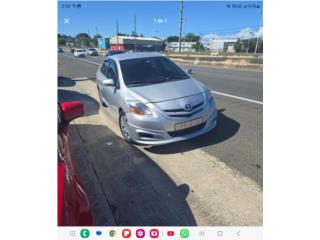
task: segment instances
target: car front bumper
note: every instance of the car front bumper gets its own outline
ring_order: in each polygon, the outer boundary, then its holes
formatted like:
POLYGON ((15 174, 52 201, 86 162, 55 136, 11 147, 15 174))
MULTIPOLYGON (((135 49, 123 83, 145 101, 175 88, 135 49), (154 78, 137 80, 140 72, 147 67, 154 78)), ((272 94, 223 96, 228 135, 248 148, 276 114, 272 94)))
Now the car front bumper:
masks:
MULTIPOLYGON (((150 122, 147 121, 148 115, 143 117, 137 121, 136 116, 132 116, 132 114, 128 113, 128 121, 130 132, 131 138, 136 142, 141 144, 152 145, 162 145, 171 143, 190 139, 201 135, 210 131, 216 127, 217 121, 217 117, 218 113, 215 106, 211 106, 200 113, 195 115, 191 118, 182 120, 168 120, 168 119, 157 121, 156 123, 151 120, 150 122), (175 124, 199 118, 200 117, 204 118, 202 124, 187 129, 175 131, 173 129, 175 124)), ((153 118, 149 116, 149 120, 153 118)))

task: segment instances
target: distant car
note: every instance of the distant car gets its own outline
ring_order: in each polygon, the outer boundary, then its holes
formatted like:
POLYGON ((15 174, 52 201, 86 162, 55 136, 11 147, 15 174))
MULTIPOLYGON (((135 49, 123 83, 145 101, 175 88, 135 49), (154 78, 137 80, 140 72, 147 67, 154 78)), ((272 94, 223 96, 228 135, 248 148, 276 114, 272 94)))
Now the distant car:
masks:
POLYGON ((90 226, 94 224, 91 207, 80 178, 70 146, 69 131, 69 122, 83 115, 84 113, 84 105, 80 102, 64 102, 62 103, 58 103, 58 226, 90 226))
POLYGON ((85 50, 88 56, 99 56, 99 55, 95 48, 88 48, 85 50))
POLYGON ((191 75, 191 69, 183 70, 171 60, 159 54, 151 53, 131 53, 119 54, 108 57, 106 57, 98 69, 96 75, 96 80, 99 98, 102 106, 107 106, 114 117, 118 122, 120 130, 125 140, 131 143, 134 142, 151 145, 160 145, 190 139, 208 132, 215 128, 217 123, 217 111, 214 99, 210 89, 195 79, 191 75))
POLYGON ((75 57, 86 57, 86 52, 82 49, 75 49, 73 54, 74 54, 75 57))
POLYGON ((73 48, 69 51, 72 53, 74 53, 75 49, 73 48))
POLYGON ((119 50, 111 50, 107 52, 106 57, 113 56, 111 55, 121 54, 125 53, 125 51, 119 50))
POLYGON ((63 53, 64 52, 62 48, 58 48, 58 53, 63 53))

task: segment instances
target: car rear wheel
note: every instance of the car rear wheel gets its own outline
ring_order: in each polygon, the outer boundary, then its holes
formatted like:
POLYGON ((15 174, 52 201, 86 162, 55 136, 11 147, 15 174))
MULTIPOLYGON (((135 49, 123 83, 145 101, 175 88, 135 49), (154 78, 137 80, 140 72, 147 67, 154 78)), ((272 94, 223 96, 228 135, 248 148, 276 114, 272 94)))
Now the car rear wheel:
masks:
POLYGON ((127 120, 127 118, 124 112, 120 112, 119 119, 119 125, 121 132, 122 135, 127 142, 132 143, 134 142, 131 137, 130 134, 129 128, 127 120))

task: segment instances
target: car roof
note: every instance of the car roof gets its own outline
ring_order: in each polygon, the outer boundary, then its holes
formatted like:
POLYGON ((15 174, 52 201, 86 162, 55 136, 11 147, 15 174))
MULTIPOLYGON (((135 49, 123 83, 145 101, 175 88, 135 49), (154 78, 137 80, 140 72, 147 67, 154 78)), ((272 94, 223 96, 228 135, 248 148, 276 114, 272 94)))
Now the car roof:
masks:
POLYGON ((108 59, 112 59, 116 61, 126 60, 133 59, 141 58, 152 57, 156 57, 163 56, 158 53, 148 52, 128 52, 130 53, 126 53, 118 54, 106 57, 105 60, 108 59))

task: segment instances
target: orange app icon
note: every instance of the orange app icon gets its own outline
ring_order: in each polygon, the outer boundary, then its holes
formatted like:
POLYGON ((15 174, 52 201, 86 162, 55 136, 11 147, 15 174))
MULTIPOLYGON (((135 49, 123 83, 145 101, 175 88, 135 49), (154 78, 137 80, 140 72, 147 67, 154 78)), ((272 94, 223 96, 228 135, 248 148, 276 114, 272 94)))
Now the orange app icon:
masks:
POLYGON ((125 238, 130 238, 131 236, 131 230, 129 229, 123 229, 122 232, 122 237, 125 238))

